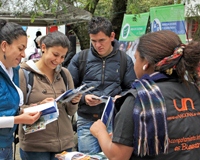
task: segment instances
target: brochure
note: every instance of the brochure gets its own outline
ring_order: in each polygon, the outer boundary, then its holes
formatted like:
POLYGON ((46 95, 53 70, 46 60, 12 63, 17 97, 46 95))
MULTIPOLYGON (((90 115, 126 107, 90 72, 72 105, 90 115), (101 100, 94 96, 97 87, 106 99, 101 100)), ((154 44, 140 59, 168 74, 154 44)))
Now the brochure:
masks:
POLYGON ((75 89, 68 90, 62 94, 58 97, 56 99, 57 102, 68 102, 72 100, 70 99, 72 99, 79 94, 82 94, 92 89, 94 89, 94 87, 90 87, 85 89, 86 85, 85 83, 84 85, 82 85, 79 87, 75 89))
MULTIPOLYGON (((102 103, 106 103, 109 97, 110 96, 103 96, 105 95, 99 97, 97 96, 93 96, 92 99, 99 100, 101 100, 102 103)), ((113 96, 112 99, 113 100, 114 100, 113 96)))
POLYGON ((33 133, 38 131, 46 129, 46 125, 56 120, 57 120, 58 116, 59 116, 59 112, 57 106, 57 102, 68 102, 76 96, 76 95, 85 93, 86 92, 94 88, 95 87, 90 87, 85 89, 83 88, 87 85, 85 84, 75 89, 69 90, 68 90, 62 94, 58 97, 57 97, 55 101, 54 101, 39 105, 27 108, 24 109, 24 112, 33 112, 37 111, 42 112, 42 114, 38 121, 31 125, 23 125, 23 128, 25 132, 25 134, 33 133))
POLYGON ((29 112, 34 112, 39 111, 37 112, 42 112, 42 115, 44 115, 52 113, 57 112, 58 108, 57 110, 57 105, 56 101, 53 101, 46 103, 35 106, 30 107, 28 108, 24 108, 24 113, 29 112))
POLYGON ((24 124, 23 127, 25 134, 33 133, 38 131, 46 129, 46 125, 56 120, 57 120, 58 116, 59 116, 59 112, 58 110, 56 101, 53 101, 43 104, 27 108, 24 109, 24 113, 29 112, 33 112, 37 111, 42 112, 42 114, 40 118, 33 124, 32 125, 28 125, 24 124))
POLYGON ((106 103, 108 99, 108 96, 103 96, 99 97, 97 96, 93 96, 92 99, 97 100, 101 100, 101 103, 106 103))
POLYGON ((107 159, 103 153, 102 152, 97 154, 88 155, 80 152, 75 151, 73 152, 69 152, 63 151, 62 153, 58 154, 55 155, 56 158, 58 158, 58 160, 107 160, 107 159))
POLYGON ((111 121, 112 123, 114 111, 114 105, 112 97, 109 96, 103 111, 103 113, 101 117, 101 120, 107 127, 110 123, 111 121))

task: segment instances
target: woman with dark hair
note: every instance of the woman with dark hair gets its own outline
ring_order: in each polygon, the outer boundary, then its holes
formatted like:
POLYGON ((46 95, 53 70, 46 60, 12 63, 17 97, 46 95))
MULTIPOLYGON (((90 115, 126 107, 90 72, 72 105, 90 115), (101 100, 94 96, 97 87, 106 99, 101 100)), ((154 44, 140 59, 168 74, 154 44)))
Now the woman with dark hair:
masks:
POLYGON ((163 160, 186 160, 190 159, 194 160, 198 160, 200 156, 200 138, 199 140, 200 131, 199 127, 200 121, 200 94, 198 89, 194 82, 194 74, 200 60, 200 42, 192 42, 187 45, 183 44, 177 34, 171 31, 164 30, 146 34, 139 38, 139 42, 135 56, 136 61, 134 67, 138 79, 132 84, 132 89, 124 96, 116 100, 115 105, 116 113, 114 121, 114 128, 112 138, 109 135, 106 130, 105 126, 100 120, 96 121, 90 129, 91 133, 97 138, 103 151, 109 160, 140 160, 144 159, 163 160))
MULTIPOLYGON (((70 46, 70 43, 66 35, 58 31, 47 34, 41 40, 40 45, 42 53, 42 57, 38 60, 30 60, 21 64, 20 75, 20 88, 22 89, 24 97, 27 97, 27 84, 26 77, 23 70, 30 72, 33 76, 33 82, 32 86, 31 91, 28 98, 26 98, 26 103, 23 107, 29 107, 33 103, 42 104, 53 100, 59 96, 66 91, 74 88, 74 84, 71 75, 67 69, 61 66, 62 63, 70 46), (66 78, 66 82, 61 73, 63 71, 66 78)), ((74 97, 70 102, 58 103, 59 116, 57 120, 47 124, 45 129, 26 135, 22 125, 19 126, 19 132, 20 154, 22 160, 52 160, 56 159, 54 155, 63 151, 71 151, 74 146, 74 135, 71 123, 70 116, 74 115, 77 110, 81 95, 77 95, 79 96, 74 97)))
POLYGON ((40 116, 40 113, 26 113, 19 115, 19 108, 23 103, 23 94, 19 87, 19 64, 21 60, 25 55, 24 51, 27 45, 27 37, 26 33, 21 26, 15 23, 4 21, 6 20, 0 20, 0 159, 7 160, 13 160, 13 153, 12 144, 14 139, 13 134, 17 128, 17 124, 21 123, 30 124, 34 123, 40 116))

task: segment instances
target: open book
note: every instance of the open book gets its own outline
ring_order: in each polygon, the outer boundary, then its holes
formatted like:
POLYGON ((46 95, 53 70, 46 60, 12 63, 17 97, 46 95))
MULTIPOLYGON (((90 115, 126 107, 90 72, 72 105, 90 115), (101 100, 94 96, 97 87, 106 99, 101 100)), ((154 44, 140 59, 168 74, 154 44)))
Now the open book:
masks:
POLYGON ((82 85, 79 87, 75 89, 68 90, 62 94, 58 97, 56 99, 57 102, 68 102, 72 100, 73 98, 79 94, 82 94, 92 89, 94 89, 94 87, 90 87, 85 89, 86 85, 85 83, 84 85, 82 85))
POLYGON ((53 101, 43 104, 27 108, 24 109, 24 113, 29 112, 36 112, 34 111, 42 112, 42 114, 41 116, 34 124, 30 125, 23 125, 23 128, 25 132, 25 134, 27 134, 31 133, 45 129, 46 129, 46 125, 56 120, 57 120, 58 116, 59 116, 59 112, 58 110, 56 101, 53 101))
POLYGON ((114 105, 112 97, 109 96, 107 100, 106 104, 104 108, 103 113, 101 117, 101 121, 107 126, 111 123, 113 119, 114 109, 114 105))

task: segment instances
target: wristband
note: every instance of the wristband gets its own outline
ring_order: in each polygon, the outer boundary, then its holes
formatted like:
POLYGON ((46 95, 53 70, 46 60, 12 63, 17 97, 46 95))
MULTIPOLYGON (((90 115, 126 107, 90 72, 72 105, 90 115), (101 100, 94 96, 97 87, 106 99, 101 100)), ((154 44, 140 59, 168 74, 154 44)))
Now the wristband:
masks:
POLYGON ((73 105, 79 104, 77 103, 79 102, 74 103, 71 101, 69 102, 73 105))

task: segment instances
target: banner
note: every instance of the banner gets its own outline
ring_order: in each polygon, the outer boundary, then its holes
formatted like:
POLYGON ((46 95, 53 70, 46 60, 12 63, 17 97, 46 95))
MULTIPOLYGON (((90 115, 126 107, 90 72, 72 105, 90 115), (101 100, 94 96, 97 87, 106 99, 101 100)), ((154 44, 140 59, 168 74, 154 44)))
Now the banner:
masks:
POLYGON ((151 28, 151 32, 153 32, 161 30, 170 30, 178 34, 184 44, 186 41, 186 33, 185 24, 184 9, 184 5, 182 4, 177 4, 175 5, 170 5, 166 6, 154 7, 150 8, 150 16, 151 28))
POLYGON ((137 39, 142 35, 146 33, 147 21, 148 23, 149 16, 149 12, 145 13, 137 14, 125 14, 124 17, 121 29, 120 38, 119 36, 119 41, 135 41, 137 39))
POLYGON ((147 24, 149 19, 149 12, 145 12, 147 13, 135 14, 125 14, 124 17, 121 29, 121 31, 119 39, 120 46, 119 49, 123 51, 132 58, 132 61, 135 62, 135 60, 134 55, 137 48, 138 40, 139 37, 146 33, 147 24))

